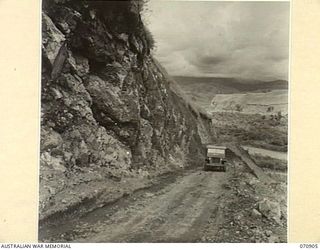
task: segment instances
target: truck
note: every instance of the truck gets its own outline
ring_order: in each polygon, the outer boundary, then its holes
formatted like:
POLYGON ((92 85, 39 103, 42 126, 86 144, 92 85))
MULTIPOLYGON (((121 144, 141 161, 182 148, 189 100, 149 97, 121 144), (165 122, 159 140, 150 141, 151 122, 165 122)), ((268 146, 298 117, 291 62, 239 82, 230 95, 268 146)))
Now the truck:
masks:
POLYGON ((221 171, 225 172, 226 170, 226 153, 227 147, 223 146, 213 145, 206 145, 206 157, 204 166, 204 170, 207 171, 221 171))

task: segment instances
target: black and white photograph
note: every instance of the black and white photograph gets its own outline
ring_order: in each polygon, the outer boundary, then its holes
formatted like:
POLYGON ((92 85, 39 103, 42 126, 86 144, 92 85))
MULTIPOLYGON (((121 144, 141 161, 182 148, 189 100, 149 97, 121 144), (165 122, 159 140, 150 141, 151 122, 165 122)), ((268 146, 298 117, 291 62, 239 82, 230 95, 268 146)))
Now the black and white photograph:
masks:
POLYGON ((38 242, 85 243, 287 243, 288 142, 289 110, 290 1, 230 1, 122 0, 116 1, 42 0, 41 29, 41 109, 38 223, 38 242))

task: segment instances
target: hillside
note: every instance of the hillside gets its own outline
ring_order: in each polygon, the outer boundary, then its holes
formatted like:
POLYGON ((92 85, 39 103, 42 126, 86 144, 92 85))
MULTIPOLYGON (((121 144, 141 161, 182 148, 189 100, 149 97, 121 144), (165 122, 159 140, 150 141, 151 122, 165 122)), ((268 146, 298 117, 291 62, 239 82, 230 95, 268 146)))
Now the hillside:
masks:
POLYGON ((248 92, 250 93, 228 94, 219 94, 215 95, 208 110, 211 112, 239 112, 249 114, 277 114, 279 111, 282 114, 288 114, 288 94, 286 90, 273 90, 268 92, 262 93, 256 93, 248 92))
POLYGON ((181 88, 185 93, 192 101, 200 106, 205 109, 210 105, 212 100, 215 95, 220 94, 234 94, 250 92, 268 92, 272 90, 288 90, 288 82, 283 80, 269 81, 247 80, 231 78, 205 77, 195 77, 175 76, 174 78, 181 88))
POLYGON ((43 2, 42 27, 42 63, 40 185, 40 221, 44 222, 52 218, 56 218, 69 211, 81 213, 118 199, 150 184, 153 178, 162 174, 194 166, 205 159, 201 144, 211 139, 211 121, 197 112, 179 93, 170 82, 167 75, 150 54, 153 45, 153 41, 141 20, 142 1, 90 1, 82 2, 70 0, 60 1, 48 0, 43 2))
POLYGON ((250 145, 284 152, 287 150, 288 92, 288 82, 283 80, 273 81, 265 81, 247 80, 231 78, 195 77, 180 77, 173 77, 188 100, 198 106, 203 110, 211 117, 213 126, 215 131, 215 138, 218 143, 235 142, 245 145, 250 145))

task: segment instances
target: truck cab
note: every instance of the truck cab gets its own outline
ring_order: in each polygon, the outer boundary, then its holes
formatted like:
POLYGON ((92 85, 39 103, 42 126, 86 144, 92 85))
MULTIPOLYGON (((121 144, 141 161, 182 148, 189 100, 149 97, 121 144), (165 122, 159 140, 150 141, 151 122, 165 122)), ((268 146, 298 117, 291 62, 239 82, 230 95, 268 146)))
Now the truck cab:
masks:
POLYGON ((226 150, 227 148, 223 146, 211 145, 206 145, 206 156, 204 168, 205 171, 221 171, 225 172, 226 170, 226 164, 225 166, 226 160, 226 150))

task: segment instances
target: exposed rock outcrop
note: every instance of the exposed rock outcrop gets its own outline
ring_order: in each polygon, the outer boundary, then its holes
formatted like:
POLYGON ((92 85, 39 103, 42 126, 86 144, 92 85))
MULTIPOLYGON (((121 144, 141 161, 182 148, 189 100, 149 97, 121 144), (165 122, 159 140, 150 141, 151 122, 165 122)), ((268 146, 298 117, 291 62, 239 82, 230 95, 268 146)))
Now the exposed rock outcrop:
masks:
POLYGON ((92 1, 48 0, 43 3, 42 84, 42 93, 40 187, 40 219, 44 219, 51 215, 68 209, 91 199, 96 199, 100 205, 141 186, 143 182, 136 181, 137 178, 146 178, 182 167, 194 166, 202 162, 204 157, 197 124, 201 121, 201 135, 206 134, 207 139, 211 136, 207 130, 210 126, 210 119, 205 119, 192 111, 187 103, 173 91, 165 73, 157 65, 150 54, 151 47, 140 16, 141 6, 139 1, 92 1))
POLYGON ((266 217, 275 221, 278 223, 280 223, 281 217, 281 210, 279 202, 271 201, 269 199, 265 199, 261 201, 258 204, 259 211, 266 217))

